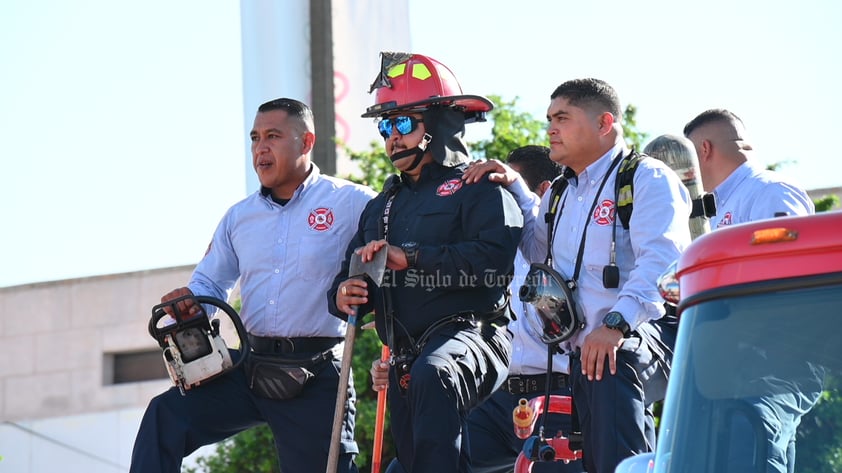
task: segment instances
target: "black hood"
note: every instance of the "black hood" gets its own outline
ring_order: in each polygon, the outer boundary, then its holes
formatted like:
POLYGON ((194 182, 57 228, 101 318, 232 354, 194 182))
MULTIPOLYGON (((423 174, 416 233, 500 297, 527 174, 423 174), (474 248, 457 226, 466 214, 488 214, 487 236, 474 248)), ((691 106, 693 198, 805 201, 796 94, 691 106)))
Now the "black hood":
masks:
POLYGON ((432 107, 423 112, 425 131, 433 137, 428 148, 432 153, 434 160, 446 167, 454 167, 460 164, 470 162, 471 158, 466 143, 462 140, 465 130, 465 113, 452 108, 432 107))

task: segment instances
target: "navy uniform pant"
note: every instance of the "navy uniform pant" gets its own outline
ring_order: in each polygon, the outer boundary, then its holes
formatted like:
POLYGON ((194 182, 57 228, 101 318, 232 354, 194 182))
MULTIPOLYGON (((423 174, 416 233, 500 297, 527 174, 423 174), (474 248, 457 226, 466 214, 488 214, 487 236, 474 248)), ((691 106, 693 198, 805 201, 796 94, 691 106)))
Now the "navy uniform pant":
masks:
POLYGON ((467 473, 471 471, 467 427, 467 416, 471 409, 490 396, 505 381, 511 350, 511 336, 507 329, 486 325, 477 326, 470 323, 452 323, 444 326, 431 336, 411 366, 409 383, 404 393, 400 387, 394 366, 390 370, 390 381, 388 391, 391 426, 398 460, 409 473, 467 473))
MULTIPOLYGON (((202 446, 219 442, 246 429, 266 423, 272 430, 281 470, 293 472, 325 472, 330 445, 340 367, 340 360, 332 360, 308 383, 301 394, 294 399, 277 401, 261 398, 250 392, 243 366, 214 380, 185 392, 187 396, 182 396, 177 388, 172 388, 152 399, 142 419, 132 455, 131 473, 180 473, 183 458, 202 446)), ((348 399, 341 444, 338 472, 357 472, 353 457, 359 451, 354 439, 355 392, 352 379, 349 383, 348 399)))
POLYGON ((617 374, 610 374, 606 357, 602 379, 590 381, 581 372, 581 362, 578 356, 571 356, 571 376, 573 396, 583 436, 583 458, 588 473, 613 473, 617 464, 622 460, 636 454, 654 451, 655 445, 654 417, 651 408, 653 402, 663 399, 666 388, 666 377, 662 360, 655 356, 648 345, 636 336, 631 336, 617 351, 617 374))

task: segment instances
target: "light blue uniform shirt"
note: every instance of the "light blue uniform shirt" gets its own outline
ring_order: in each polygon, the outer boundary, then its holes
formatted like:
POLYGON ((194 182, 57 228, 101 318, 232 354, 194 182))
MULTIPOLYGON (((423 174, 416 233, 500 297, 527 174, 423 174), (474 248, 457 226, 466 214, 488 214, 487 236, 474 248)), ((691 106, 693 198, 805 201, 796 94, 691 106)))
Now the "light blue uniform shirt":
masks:
POLYGON ((326 293, 340 268, 345 249, 356 230, 362 210, 375 193, 367 187, 321 174, 317 166, 313 164, 311 173, 297 189, 287 204, 282 206, 258 191, 231 207, 218 225, 207 253, 197 266, 188 286, 195 295, 211 296, 225 300, 239 278, 242 303, 240 316, 247 331, 253 335, 280 337, 342 337, 345 332, 345 322, 328 313, 326 293))
POLYGON ((807 215, 815 213, 814 204, 805 191, 799 187, 784 180, 780 174, 745 162, 731 173, 726 179, 715 188, 713 192, 716 198, 716 214, 710 221, 716 228, 780 216, 807 215))
MULTIPOLYGON (((514 263, 514 274, 511 286, 513 296, 511 304, 517 318, 508 324, 508 328, 513 335, 511 359, 509 369, 509 375, 526 375, 545 374, 547 370, 547 345, 541 339, 543 324, 541 317, 532 305, 521 301, 518 296, 519 289, 523 284, 530 267, 529 263, 518 250, 514 263)), ((552 372, 569 373, 569 358, 566 354, 554 353, 552 372)))
MULTIPOLYGON (((657 279, 691 242, 688 221, 691 209, 689 193, 675 173, 664 163, 655 159, 642 159, 634 175, 634 206, 628 231, 623 229, 621 222, 616 222, 616 261, 620 274, 619 289, 605 289, 602 280, 603 268, 608 265, 615 217, 615 183, 618 169, 612 170, 601 193, 597 197, 597 192, 614 158, 622 151, 624 156, 629 152, 619 143, 573 179, 563 195, 554 231, 553 246, 553 267, 567 278, 572 278, 584 226, 589 225, 577 288, 572 295, 587 325, 562 346, 567 349, 580 348, 586 334, 602 324, 603 316, 610 311, 619 311, 633 329, 646 321, 661 318, 664 313, 663 302, 656 285, 657 279), (590 214, 594 200, 598 204, 590 214)), ((526 258, 533 262, 544 262, 547 252, 547 227, 543 217, 548 210, 551 192, 545 192, 539 208, 530 203, 536 198, 520 179, 510 187, 524 213, 524 229, 520 247, 526 258)))

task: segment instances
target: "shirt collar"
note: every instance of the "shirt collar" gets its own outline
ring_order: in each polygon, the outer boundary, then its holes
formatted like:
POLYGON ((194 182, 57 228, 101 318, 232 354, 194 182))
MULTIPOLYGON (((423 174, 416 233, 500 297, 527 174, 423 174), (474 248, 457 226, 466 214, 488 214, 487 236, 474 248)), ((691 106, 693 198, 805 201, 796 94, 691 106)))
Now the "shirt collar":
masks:
POLYGON ((628 153, 627 149, 623 143, 618 142, 604 154, 594 162, 587 166, 583 172, 578 177, 587 180, 593 180, 602 179, 608 171, 614 158, 621 154, 624 156, 628 153))
MULTIPOLYGON (((298 186, 293 195, 289 200, 291 201, 295 199, 303 192, 319 179, 320 173, 320 169, 315 163, 311 162, 310 172, 301 185, 298 186)), ((259 193, 265 198, 271 200, 271 189, 261 185, 259 193)))
POLYGON ((752 171, 752 167, 748 161, 746 161, 737 168, 724 180, 715 188, 713 192, 715 196, 716 202, 724 204, 732 196, 735 191, 744 180, 744 179, 750 175, 752 171))
MULTIPOLYGON (((433 181, 442 177, 452 170, 453 168, 444 166, 434 161, 426 164, 421 170, 417 183, 421 183, 427 181, 433 181)), ((411 188, 415 185, 410 179, 401 173, 401 182, 411 188)), ((463 167, 467 165, 459 165, 463 167)))

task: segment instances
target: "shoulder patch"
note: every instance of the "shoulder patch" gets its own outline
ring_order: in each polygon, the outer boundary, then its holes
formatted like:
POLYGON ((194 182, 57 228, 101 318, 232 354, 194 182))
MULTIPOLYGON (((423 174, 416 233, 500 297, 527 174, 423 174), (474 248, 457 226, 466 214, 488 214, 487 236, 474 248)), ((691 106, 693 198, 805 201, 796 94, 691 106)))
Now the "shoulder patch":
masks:
POLYGON ((460 179, 451 179, 446 181, 437 188, 436 195, 444 197, 451 196, 461 189, 463 185, 463 181, 460 179))

